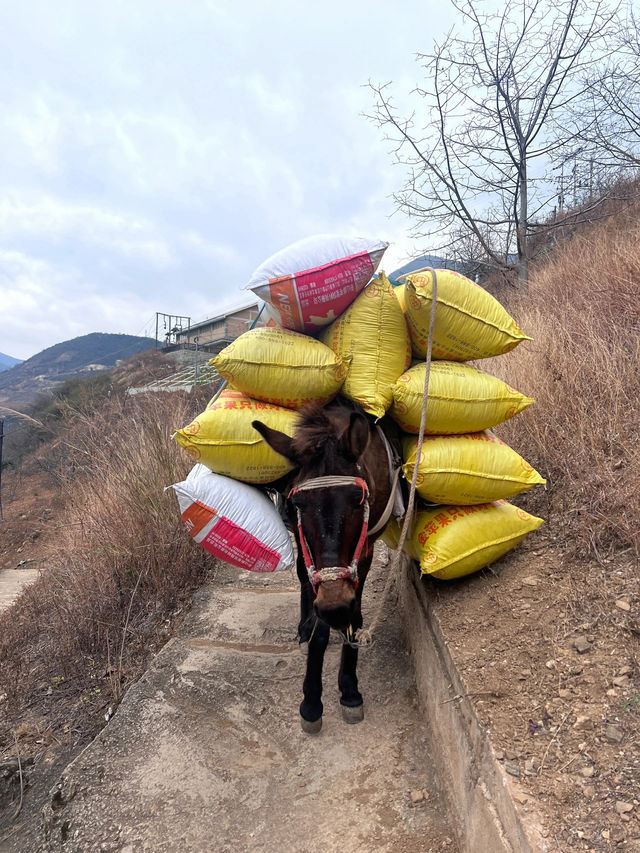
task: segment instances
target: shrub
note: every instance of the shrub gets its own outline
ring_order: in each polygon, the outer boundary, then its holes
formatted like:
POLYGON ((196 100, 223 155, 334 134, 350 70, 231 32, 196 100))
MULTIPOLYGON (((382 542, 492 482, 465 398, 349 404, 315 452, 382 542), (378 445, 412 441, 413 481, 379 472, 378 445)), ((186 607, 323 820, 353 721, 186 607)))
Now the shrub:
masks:
POLYGON ((78 702, 77 714, 117 702, 126 684, 137 675, 149 653, 168 636, 168 627, 212 564, 211 558, 184 533, 173 491, 164 493, 164 487, 184 477, 192 463, 169 437, 174 428, 190 421, 203 402, 185 394, 141 394, 130 398, 121 392, 110 395, 98 410, 77 411, 57 443, 66 452, 62 477, 67 506, 60 534, 52 546, 50 563, 37 581, 27 589, 13 607, 0 616, 0 692, 8 695, 0 707, 8 717, 20 707, 47 706, 47 717, 55 716, 56 694, 73 690, 91 703, 78 702))
POLYGON ((509 308, 535 342, 524 344, 503 359, 495 359, 487 369, 510 382, 514 387, 536 398, 536 404, 497 431, 518 450, 549 480, 546 494, 531 495, 531 501, 543 501, 551 528, 559 530, 579 553, 600 557, 614 550, 629 549, 640 553, 639 505, 640 361, 640 228, 637 223, 638 209, 632 209, 589 229, 578 232, 545 265, 534 268, 528 292, 509 298, 509 308))

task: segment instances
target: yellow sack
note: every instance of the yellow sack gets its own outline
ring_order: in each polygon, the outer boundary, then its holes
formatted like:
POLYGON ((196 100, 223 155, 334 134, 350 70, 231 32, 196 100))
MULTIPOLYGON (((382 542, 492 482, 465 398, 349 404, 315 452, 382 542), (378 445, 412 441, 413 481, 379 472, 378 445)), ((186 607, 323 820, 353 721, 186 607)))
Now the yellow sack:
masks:
MULTIPOLYGON (((505 443, 489 432, 479 432, 465 435, 424 436, 416 484, 418 495, 432 503, 461 505, 480 504, 512 497, 534 486, 546 482, 527 462, 505 443)), ((407 437, 403 440, 404 474, 411 482, 415 463, 418 438, 407 437)))
MULTIPOLYGON (((519 329, 514 320, 495 298, 478 285, 460 274, 450 270, 436 270, 438 290, 432 354, 434 358, 461 361, 491 357, 510 351, 523 340, 532 340, 519 329)), ((426 356, 431 307, 432 272, 414 272, 406 276, 406 304, 405 309, 414 353, 422 358, 426 356)))
MULTIPOLYGON (((412 533, 407 539, 404 550, 419 562, 422 573, 446 580, 462 577, 477 571, 493 563, 521 542, 528 533, 539 528, 544 521, 507 502, 503 501, 472 506, 446 506, 417 512, 412 533)), ((399 540, 400 525, 394 521, 387 528, 382 538, 389 547, 395 548, 399 540)))
POLYGON ((240 391, 225 389, 217 399, 211 400, 205 411, 185 427, 175 432, 175 439, 195 461, 200 462, 216 473, 249 483, 262 484, 272 482, 290 471, 292 467, 285 458, 274 451, 250 424, 256 419, 293 437, 297 416, 295 411, 251 399, 240 391))
POLYGON ((406 285, 402 284, 394 287, 394 292, 397 298, 404 313, 405 312, 406 292, 406 285))
MULTIPOLYGON (((438 434, 458 434, 476 432, 488 429, 513 417, 532 403, 534 399, 524 396, 501 380, 471 365, 448 361, 433 361, 431 365, 426 427, 425 433, 438 434)), ((417 364, 400 377, 393 388, 393 404, 389 413, 404 431, 415 434, 419 433, 426 369, 426 364, 417 364)))
POLYGON ((263 327, 248 331, 240 336, 210 361, 222 377, 228 381, 232 388, 243 392, 253 398, 292 409, 297 409, 311 401, 328 402, 342 387, 348 365, 327 346, 313 338, 290 330, 274 327, 263 327))
POLYGON ((360 404, 365 411, 377 417, 382 417, 391 405, 393 396, 392 388, 396 380, 407 368, 411 361, 411 346, 405 318, 394 291, 385 274, 376 277, 337 320, 332 323, 320 336, 321 340, 345 361, 351 359, 341 393, 348 398, 360 404))

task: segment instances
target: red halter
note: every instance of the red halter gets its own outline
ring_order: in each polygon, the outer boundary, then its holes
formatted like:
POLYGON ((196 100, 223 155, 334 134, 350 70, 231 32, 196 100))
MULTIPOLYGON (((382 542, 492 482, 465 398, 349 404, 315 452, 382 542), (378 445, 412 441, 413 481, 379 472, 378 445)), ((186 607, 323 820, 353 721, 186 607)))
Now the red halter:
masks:
POLYGON ((357 589, 358 583, 357 566, 367 537, 369 514, 369 490, 365 481, 361 477, 338 476, 324 476, 307 480, 291 489, 288 495, 289 499, 297 492, 348 485, 358 485, 362 490, 362 498, 359 505, 364 504, 364 510, 362 528, 355 551, 349 566, 343 567, 339 566, 323 568, 316 570, 302 527, 302 521, 300 509, 296 506, 298 533, 304 560, 310 582, 315 592, 319 583, 329 580, 342 579, 351 580, 357 589))

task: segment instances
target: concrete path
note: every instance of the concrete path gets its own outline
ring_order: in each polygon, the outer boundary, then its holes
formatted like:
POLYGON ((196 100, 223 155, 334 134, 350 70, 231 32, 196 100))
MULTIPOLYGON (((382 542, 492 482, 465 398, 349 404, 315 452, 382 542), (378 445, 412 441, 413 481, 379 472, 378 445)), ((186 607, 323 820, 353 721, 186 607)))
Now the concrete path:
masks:
MULTIPOLYGON (((66 769, 45 812, 46 838, 40 851, 150 853, 214 851, 218 853, 321 853, 458 851, 433 777, 424 724, 418 711, 413 675, 397 612, 382 623, 375 647, 362 653, 359 674, 367 712, 363 724, 349 726, 341 720, 337 679, 340 644, 331 642, 325 663, 324 724, 320 735, 308 736, 300 731, 298 712, 305 661, 296 642, 298 591, 291 575, 264 578, 223 565, 214 583, 201 591, 180 636, 167 644, 143 679, 132 688, 104 732, 66 769)), ((384 568, 371 575, 365 595, 365 620, 384 581, 384 568)))
POLYGON ((6 569, 0 570, 0 612, 8 608, 15 600, 25 586, 33 582, 39 575, 39 569, 20 568, 22 569, 6 569))

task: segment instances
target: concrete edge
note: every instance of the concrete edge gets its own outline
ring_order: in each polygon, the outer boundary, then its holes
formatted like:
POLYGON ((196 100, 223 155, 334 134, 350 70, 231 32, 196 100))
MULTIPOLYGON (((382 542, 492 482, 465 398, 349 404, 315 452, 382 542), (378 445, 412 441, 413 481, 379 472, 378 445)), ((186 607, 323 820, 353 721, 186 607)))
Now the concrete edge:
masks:
POLYGON ((488 732, 479 719, 468 696, 468 690, 453 660, 436 615, 432 609, 416 563, 402 554, 399 574, 398 591, 405 618, 406 638, 413 662, 419 699, 427 724, 425 728, 431 740, 432 752, 452 819, 456 822, 461 848, 465 853, 543 853, 547 846, 530 816, 523 822, 511 794, 510 783, 495 756, 488 732))

